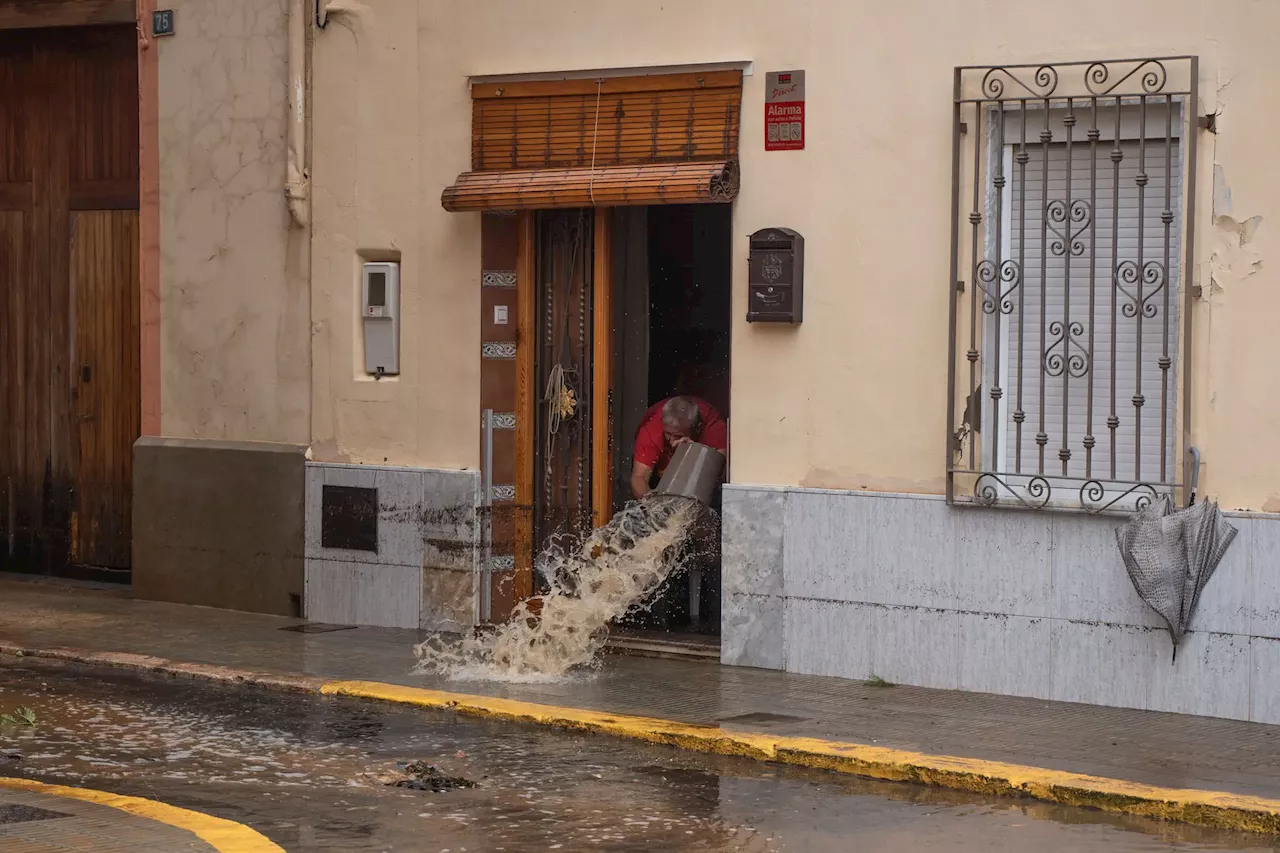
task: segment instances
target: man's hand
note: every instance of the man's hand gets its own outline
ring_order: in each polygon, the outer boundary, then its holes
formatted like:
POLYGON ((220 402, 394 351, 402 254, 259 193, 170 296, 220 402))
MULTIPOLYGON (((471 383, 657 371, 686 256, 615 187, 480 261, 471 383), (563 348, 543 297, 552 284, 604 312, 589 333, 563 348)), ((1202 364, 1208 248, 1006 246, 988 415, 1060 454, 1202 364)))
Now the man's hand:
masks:
POLYGON ((682 445, 694 443, 691 437, 687 436, 683 436, 670 442, 672 447, 678 447, 682 445))
POLYGON ((649 493, 650 489, 650 481, 652 474, 652 469, 647 466, 637 462, 633 466, 633 471, 630 480, 631 490, 635 499, 639 500, 649 493))

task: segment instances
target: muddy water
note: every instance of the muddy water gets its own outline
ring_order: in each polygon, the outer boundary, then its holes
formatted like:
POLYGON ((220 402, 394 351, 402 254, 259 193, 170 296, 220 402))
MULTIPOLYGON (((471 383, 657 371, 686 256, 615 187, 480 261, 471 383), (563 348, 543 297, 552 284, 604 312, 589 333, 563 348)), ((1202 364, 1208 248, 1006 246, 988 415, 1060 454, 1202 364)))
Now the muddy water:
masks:
POLYGON ((689 555, 685 534, 705 509, 694 500, 680 497, 660 496, 629 504, 608 523, 585 539, 554 542, 538 557, 540 569, 550 588, 541 598, 541 612, 535 619, 526 602, 519 605, 514 615, 495 632, 454 641, 433 638, 416 647, 419 671, 433 671, 457 680, 545 681, 562 678, 571 671, 592 665, 604 643, 610 623, 644 601, 689 555))
POLYGON ((579 737, 538 729, 486 723, 345 700, 308 697, 103 671, 25 664, 19 668, 0 668, 0 712, 25 704, 37 712, 35 728, 0 727, 0 775, 17 775, 153 798, 250 824, 289 851, 472 853, 476 851, 728 851, 822 853, 887 853, 923 849, 965 853, 997 850, 1066 853, 1277 849, 1271 840, 1028 802, 1001 801, 910 786, 871 782, 745 761, 699 756, 600 737, 579 737), (385 786, 406 761, 422 761, 477 783, 477 787, 440 793, 385 786))

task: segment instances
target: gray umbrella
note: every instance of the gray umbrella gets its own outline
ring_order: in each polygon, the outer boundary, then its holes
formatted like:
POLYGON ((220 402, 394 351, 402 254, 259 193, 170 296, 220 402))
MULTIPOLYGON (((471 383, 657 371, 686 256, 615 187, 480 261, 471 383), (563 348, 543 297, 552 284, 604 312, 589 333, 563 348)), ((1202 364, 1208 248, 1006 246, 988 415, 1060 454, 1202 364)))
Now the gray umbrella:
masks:
POLYGON ((1173 641, 1175 661, 1178 645, 1187 631, 1202 592, 1238 531, 1227 522, 1215 502, 1203 502, 1175 512, 1168 496, 1158 499, 1139 511, 1129 523, 1116 530, 1117 542, 1131 581, 1142 599, 1157 612, 1167 624, 1173 641))

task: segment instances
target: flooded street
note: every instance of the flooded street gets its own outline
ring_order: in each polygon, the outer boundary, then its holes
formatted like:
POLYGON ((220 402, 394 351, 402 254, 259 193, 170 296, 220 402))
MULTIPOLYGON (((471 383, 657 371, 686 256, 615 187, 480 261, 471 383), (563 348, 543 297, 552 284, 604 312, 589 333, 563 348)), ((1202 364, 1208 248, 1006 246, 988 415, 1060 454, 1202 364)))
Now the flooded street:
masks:
POLYGON ((206 685, 199 682, 26 662, 0 670, 0 714, 28 706, 35 714, 35 726, 0 724, 0 773, 151 798, 248 824, 290 851, 752 851, 1044 850, 1048 851, 1277 850, 1276 840, 1024 801, 1004 801, 681 752, 596 736, 581 736, 355 701, 206 685), (404 784, 407 761, 435 766, 437 779, 460 778, 476 786, 404 784))

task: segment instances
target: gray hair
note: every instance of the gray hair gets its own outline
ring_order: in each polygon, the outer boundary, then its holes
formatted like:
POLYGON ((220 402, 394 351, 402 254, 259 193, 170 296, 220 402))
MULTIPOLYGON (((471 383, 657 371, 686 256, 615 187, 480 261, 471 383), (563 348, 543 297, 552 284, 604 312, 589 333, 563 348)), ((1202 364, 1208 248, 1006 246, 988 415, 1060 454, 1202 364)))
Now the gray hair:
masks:
POLYGON ((691 433, 701 420, 701 414, 698 404, 692 397, 684 396, 678 396, 668 399, 662 408, 662 419, 664 427, 684 433, 691 433))

